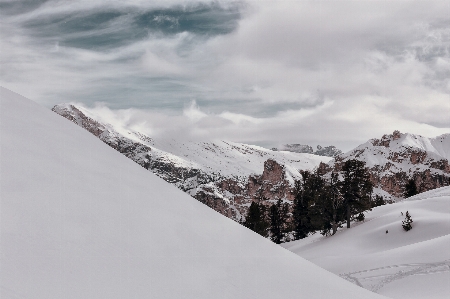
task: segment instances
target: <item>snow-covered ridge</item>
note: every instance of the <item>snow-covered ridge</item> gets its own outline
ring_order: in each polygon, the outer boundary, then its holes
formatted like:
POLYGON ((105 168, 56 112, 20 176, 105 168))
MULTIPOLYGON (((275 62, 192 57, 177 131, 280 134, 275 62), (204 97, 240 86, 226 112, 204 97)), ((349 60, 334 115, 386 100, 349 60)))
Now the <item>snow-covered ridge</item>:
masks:
POLYGON ((351 159, 356 159, 365 162, 371 173, 372 182, 378 190, 383 190, 391 195, 395 197, 402 197, 404 186, 409 179, 414 179, 419 192, 422 192, 450 184, 450 168, 448 159, 450 151, 450 134, 446 134, 433 138, 429 138, 418 135, 407 133, 402 133, 396 131, 391 134, 384 135, 381 139, 372 139, 348 152, 337 156, 326 165, 322 164, 320 168, 322 172, 326 173, 333 168, 339 169, 344 161, 351 159))
POLYGON ((230 177, 247 177, 252 174, 257 174, 262 172, 264 160, 272 159, 281 164, 288 164, 298 169, 312 169, 317 166, 322 161, 327 161, 331 159, 303 153, 285 152, 277 152, 257 146, 220 140, 212 142, 197 142, 179 141, 171 139, 167 140, 161 139, 156 140, 147 136, 141 132, 136 132, 129 128, 125 128, 117 124, 103 123, 101 115, 96 115, 84 107, 67 104, 62 104, 54 107, 53 111, 63 116, 72 115, 78 125, 83 126, 81 119, 80 112, 90 119, 95 121, 106 129, 104 134, 112 138, 125 138, 137 143, 140 143, 151 148, 151 155, 155 158, 161 160, 169 161, 178 167, 187 167, 200 169, 208 173, 217 173, 223 176, 230 177))
POLYGON ((56 105, 52 110, 87 130, 109 145, 160 177, 173 184, 204 203, 225 215, 237 220, 245 213, 249 202, 257 197, 261 189, 274 190, 265 194, 269 200, 284 199, 292 199, 289 189, 293 184, 295 180, 300 178, 299 170, 311 170, 317 167, 322 162, 328 162, 331 158, 309 154, 284 151, 274 151, 257 146, 220 140, 207 142, 192 142, 169 139, 156 139, 118 123, 108 123, 104 116, 95 114, 87 108, 70 104, 56 105), (281 167, 271 167, 279 172, 272 176, 265 176, 275 177, 281 181, 277 182, 272 180, 266 181, 258 177, 266 170, 265 166, 274 164, 267 161, 274 161, 281 167), (257 187, 250 192, 249 180, 251 176, 257 187))

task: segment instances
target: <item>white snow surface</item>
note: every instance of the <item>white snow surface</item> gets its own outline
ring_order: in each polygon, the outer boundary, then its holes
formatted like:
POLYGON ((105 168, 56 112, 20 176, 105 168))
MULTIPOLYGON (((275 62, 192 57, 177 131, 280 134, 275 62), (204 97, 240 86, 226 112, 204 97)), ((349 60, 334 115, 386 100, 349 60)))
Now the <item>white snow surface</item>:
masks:
POLYGON ((0 295, 1 299, 20 298, 109 298, 293 298, 383 298, 326 271, 263 238, 211 209, 149 172, 98 140, 83 129, 40 106, 4 88, 0 88, 0 222, 0 295))
POLYGON ((370 290, 392 298, 418 299, 423 298, 447 298, 450 293, 450 187, 443 187, 419 194, 404 201, 375 208, 366 214, 366 219, 364 223, 354 223, 350 229, 342 229, 334 236, 326 237, 316 234, 305 239, 283 244, 285 248, 334 273, 370 290), (409 211, 413 221, 411 230, 407 232, 402 228, 402 222, 405 218, 405 211, 409 211))
POLYGON ((198 169, 208 174, 218 174, 224 177, 229 177, 247 179, 249 175, 256 174, 261 174, 264 168, 264 162, 269 159, 273 159, 281 165, 288 165, 296 170, 290 174, 296 174, 295 179, 301 178, 298 170, 312 170, 318 166, 321 162, 327 163, 333 158, 304 153, 298 153, 286 151, 273 151, 259 146, 220 140, 200 142, 158 138, 150 138, 143 133, 135 130, 127 125, 126 122, 120 122, 106 116, 99 112, 95 112, 79 104, 60 104, 58 107, 72 111, 71 105, 75 107, 88 117, 97 121, 105 126, 113 135, 118 134, 139 143, 149 146, 152 150, 150 154, 154 160, 162 160, 166 162, 170 162, 177 167, 192 168, 198 169), (148 138, 139 138, 145 136, 148 138))

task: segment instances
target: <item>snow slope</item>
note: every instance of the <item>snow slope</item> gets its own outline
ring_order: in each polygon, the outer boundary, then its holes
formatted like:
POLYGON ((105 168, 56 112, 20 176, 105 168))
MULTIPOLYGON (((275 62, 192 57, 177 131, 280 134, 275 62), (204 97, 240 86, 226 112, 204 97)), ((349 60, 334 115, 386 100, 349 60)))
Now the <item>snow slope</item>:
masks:
POLYGON ((77 110, 81 111, 84 115, 104 126, 108 132, 102 134, 105 136, 110 135, 109 138, 122 137, 130 139, 137 143, 147 146, 152 150, 148 154, 155 160, 162 160, 170 163, 177 167, 193 168, 198 169, 208 174, 218 174, 223 177, 247 179, 249 175, 262 173, 264 162, 269 159, 275 160, 282 165, 286 164, 296 168, 296 169, 311 170, 318 166, 321 162, 329 162, 332 158, 303 153, 298 153, 286 151, 274 151, 258 146, 219 140, 204 142, 184 141, 159 138, 160 139, 151 138, 129 126, 124 122, 118 122, 100 113, 96 113, 89 109, 80 105, 66 104, 55 105, 53 109, 57 114, 74 116, 74 122, 82 126, 82 119, 77 116, 77 110))
POLYGON ((42 107, 4 88, 0 88, 0 183, 0 295, 1 299, 20 298, 209 298, 279 298, 297 296, 308 298, 381 298, 377 295, 354 285, 322 269, 263 238, 215 212, 136 164, 95 138, 91 134, 42 107))
POLYGON ((343 229, 334 236, 328 237, 314 235, 302 240, 284 244, 284 247, 324 268, 368 289, 393 298, 447 298, 450 293, 450 187, 443 187, 414 196, 404 201, 389 205, 378 207, 367 213, 365 222, 361 224, 357 223, 349 230, 343 229), (407 210, 413 219, 413 229, 407 232, 401 226, 407 210))

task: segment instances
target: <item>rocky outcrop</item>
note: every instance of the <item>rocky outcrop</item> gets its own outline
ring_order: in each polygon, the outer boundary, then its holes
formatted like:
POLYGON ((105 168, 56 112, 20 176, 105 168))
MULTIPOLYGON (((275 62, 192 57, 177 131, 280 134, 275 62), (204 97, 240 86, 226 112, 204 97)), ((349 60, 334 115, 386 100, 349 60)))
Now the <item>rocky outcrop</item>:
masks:
POLYGON ((286 168, 274 160, 268 159, 264 164, 264 169, 262 175, 250 175, 244 182, 234 179, 226 179, 199 186, 193 194, 193 197, 211 207, 222 214, 230 218, 238 220, 245 216, 248 208, 253 200, 266 205, 274 204, 279 198, 285 202, 292 203, 294 199, 294 186, 286 177, 286 168))
POLYGON ((294 152, 299 153, 306 153, 313 154, 313 152, 314 152, 312 147, 308 145, 296 144, 286 144, 284 145, 278 149, 275 148, 275 150, 286 151, 294 152))
POLYGON ((350 152, 336 156, 333 160, 326 164, 321 162, 318 169, 321 174, 325 174, 333 171, 340 171, 344 162, 350 159, 356 159, 365 162, 370 172, 372 182, 374 186, 384 191, 397 198, 402 198, 407 181, 411 179, 415 181, 418 191, 422 192, 437 188, 444 186, 450 185, 450 171, 449 162, 446 156, 446 149, 439 145, 446 138, 450 139, 450 135, 445 135, 432 139, 427 138, 419 135, 407 134, 403 134, 395 130, 392 134, 383 135, 381 139, 373 139, 359 146, 350 152))
POLYGON ((267 160, 264 164, 264 170, 262 175, 254 175, 249 177, 247 185, 247 194, 250 199, 260 201, 274 201, 281 199, 293 201, 293 185, 286 178, 286 172, 285 167, 272 160, 267 160))
POLYGON ((342 154, 342 151, 338 149, 334 146, 329 146, 323 147, 319 145, 318 144, 317 149, 314 153, 316 155, 323 156, 334 157, 340 154, 342 154))
POLYGON ((323 147, 319 145, 317 145, 317 149, 315 152, 312 147, 308 145, 296 144, 286 144, 284 145, 278 149, 276 148, 271 149, 275 151, 279 150, 282 151, 287 151, 299 153, 306 153, 313 154, 321 156, 334 157, 340 154, 342 154, 342 151, 338 149, 334 146, 329 146, 323 147))

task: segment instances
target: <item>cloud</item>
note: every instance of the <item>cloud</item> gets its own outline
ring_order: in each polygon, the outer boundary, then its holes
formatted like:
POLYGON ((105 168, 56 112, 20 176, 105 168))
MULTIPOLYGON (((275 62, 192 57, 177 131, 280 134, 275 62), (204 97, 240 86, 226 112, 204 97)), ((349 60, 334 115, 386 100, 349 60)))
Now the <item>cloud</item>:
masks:
POLYGON ((4 1, 0 3, 2 51, 0 55, 0 84, 48 106, 67 101, 81 102, 89 106, 102 101, 112 112, 133 107, 130 119, 136 118, 136 125, 145 123, 154 135, 196 138, 219 138, 271 146, 283 143, 333 143, 347 149, 370 138, 397 130, 434 136, 450 130, 450 36, 449 3, 442 1, 244 1, 99 1, 4 1))

